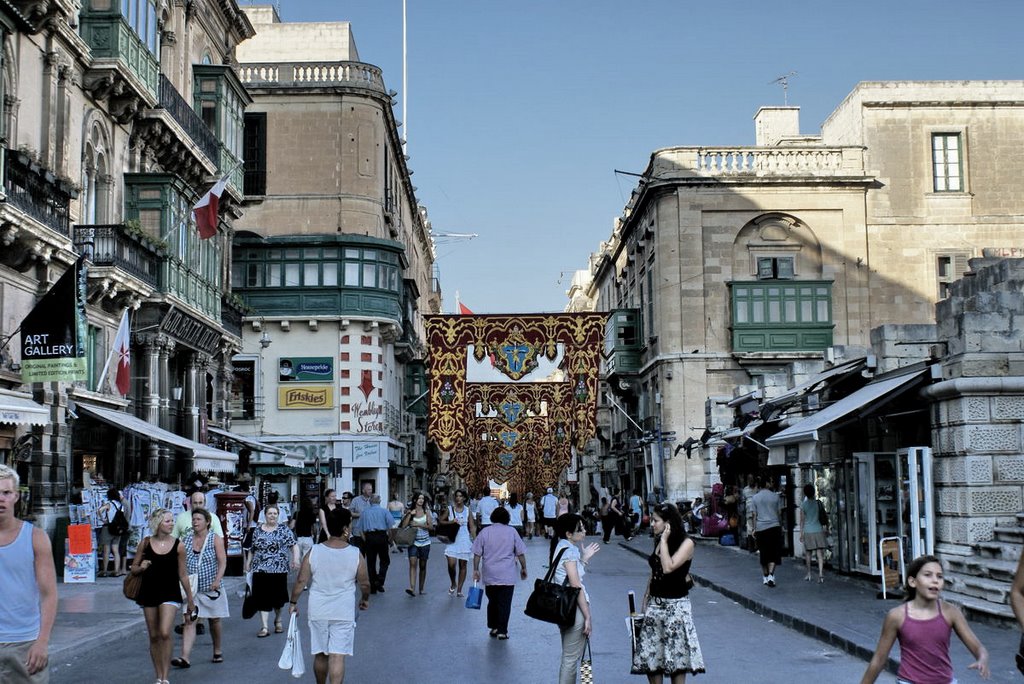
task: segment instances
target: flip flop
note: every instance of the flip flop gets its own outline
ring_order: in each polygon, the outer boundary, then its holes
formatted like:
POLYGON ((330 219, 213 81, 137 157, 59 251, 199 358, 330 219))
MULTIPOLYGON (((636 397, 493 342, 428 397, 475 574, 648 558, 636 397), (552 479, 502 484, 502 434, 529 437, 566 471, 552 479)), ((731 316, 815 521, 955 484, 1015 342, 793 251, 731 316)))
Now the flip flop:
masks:
POLYGON ((283 629, 280 621, 275 621, 274 626, 274 632, 277 633, 283 633, 283 629))
POLYGON ((269 632, 267 628, 262 628, 257 634, 258 639, 259 638, 264 638, 269 636, 269 632))
POLYGON ((211 663, 223 663, 224 661, 223 654, 215 653, 213 656, 211 663))
POLYGON ((189 661, 179 657, 171 660, 171 665, 178 668, 187 669, 191 666, 189 661))

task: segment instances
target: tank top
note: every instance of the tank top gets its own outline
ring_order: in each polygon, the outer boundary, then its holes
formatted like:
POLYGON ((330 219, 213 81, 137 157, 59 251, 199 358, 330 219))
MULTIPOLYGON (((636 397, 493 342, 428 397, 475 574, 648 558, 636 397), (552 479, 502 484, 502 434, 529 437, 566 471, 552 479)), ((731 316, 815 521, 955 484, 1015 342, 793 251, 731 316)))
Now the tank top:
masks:
POLYGON ((309 621, 351 621, 355 619, 355 603, 356 579, 360 558, 360 553, 357 547, 349 546, 339 549, 331 548, 323 544, 316 544, 310 552, 309 560, 312 577, 310 585, 309 621))
POLYGON ((35 576, 35 561, 32 539, 34 527, 29 523, 22 521, 20 530, 12 543, 0 548, 0 575, 3 579, 4 598, 0 603, 0 643, 15 643, 33 641, 38 638, 40 626, 40 615, 39 594, 35 576))
POLYGON ((688 596, 685 579, 690 570, 692 559, 685 562, 673 572, 667 574, 663 572, 657 549, 649 556, 649 564, 652 570, 652 575, 650 585, 650 596, 660 598, 683 598, 688 596))
POLYGON ((923 620, 916 619, 909 616, 908 604, 904 604, 905 619, 898 631, 898 639, 901 653, 898 677, 919 684, 950 684, 955 677, 949 654, 950 638, 952 626, 943 618, 940 601, 937 614, 934 618, 923 620))

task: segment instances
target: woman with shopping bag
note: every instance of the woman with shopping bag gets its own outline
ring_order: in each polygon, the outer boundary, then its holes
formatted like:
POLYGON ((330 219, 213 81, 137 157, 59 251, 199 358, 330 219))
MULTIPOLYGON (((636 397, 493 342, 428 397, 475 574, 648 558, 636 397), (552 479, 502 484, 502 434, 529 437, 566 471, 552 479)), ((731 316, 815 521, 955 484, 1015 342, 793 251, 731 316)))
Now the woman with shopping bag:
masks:
POLYGON ((519 577, 523 580, 527 579, 526 547, 518 533, 509 526, 510 516, 506 508, 497 508, 491 515, 491 523, 478 534, 473 544, 473 584, 483 581, 488 600, 487 621, 491 637, 501 640, 508 640, 508 625, 516 579, 516 560, 521 566, 519 577))
POLYGON ((298 603, 305 587, 309 586, 308 617, 310 640, 309 652, 314 655, 314 673, 318 684, 340 684, 344 679, 345 656, 353 655, 356 611, 354 588, 358 585, 361 595, 358 610, 367 610, 371 590, 366 562, 357 548, 348 544, 352 514, 346 509, 339 507, 325 516, 328 540, 315 545, 303 560, 290 599, 293 624, 298 614, 298 603))

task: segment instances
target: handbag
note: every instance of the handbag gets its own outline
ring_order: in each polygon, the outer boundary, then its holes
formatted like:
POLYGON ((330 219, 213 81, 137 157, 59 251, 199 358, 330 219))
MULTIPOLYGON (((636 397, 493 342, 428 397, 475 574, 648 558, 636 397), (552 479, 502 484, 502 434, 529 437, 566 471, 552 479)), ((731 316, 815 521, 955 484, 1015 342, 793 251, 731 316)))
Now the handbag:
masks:
POLYGON ((285 644, 278 662, 278 668, 285 670, 291 670, 291 675, 295 678, 301 678, 305 673, 305 666, 301 646, 301 638, 295 614, 292 614, 289 620, 289 626, 287 631, 285 644))
POLYGON ((580 684, 593 684, 594 680, 593 675, 592 656, 590 644, 588 636, 585 642, 584 650, 581 659, 579 669, 579 678, 580 684))
POLYGON ((465 608, 481 610, 483 594, 483 590, 479 587, 477 582, 474 582, 473 586, 469 589, 465 604, 465 608))
POLYGON ((569 627, 575 622, 579 588, 568 586, 567 579, 561 584, 556 584, 551 581, 561 558, 565 551, 564 546, 552 562, 544 579, 537 579, 533 591, 528 599, 524 612, 527 616, 543 621, 556 624, 562 627, 569 627))
MULTIPOLYGON (((123 584, 123 593, 126 598, 130 600, 137 600, 141 591, 143 580, 143 573, 135 574, 130 571, 126 574, 123 584)), ((143 551, 148 542, 148 538, 145 538, 137 550, 136 554, 138 558, 142 558, 143 551)))
POLYGON ((417 532, 417 528, 410 526, 403 526, 394 530, 393 539, 394 543, 398 546, 409 546, 413 544, 416 538, 417 532))
POLYGON ((251 586, 245 586, 245 595, 242 606, 242 617, 247 620, 252 618, 257 613, 256 603, 253 598, 251 586))

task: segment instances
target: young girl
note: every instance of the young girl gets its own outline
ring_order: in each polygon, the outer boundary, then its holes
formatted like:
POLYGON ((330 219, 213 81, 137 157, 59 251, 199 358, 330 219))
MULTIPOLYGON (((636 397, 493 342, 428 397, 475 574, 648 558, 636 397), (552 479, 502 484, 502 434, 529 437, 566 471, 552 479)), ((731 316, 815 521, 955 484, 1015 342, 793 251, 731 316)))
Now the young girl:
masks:
POLYGON ((988 653, 968 625, 961 611, 954 606, 942 603, 938 597, 944 583, 941 562, 934 556, 926 555, 913 560, 907 568, 906 600, 904 604, 889 611, 884 621, 881 636, 872 659, 860 684, 872 684, 884 668, 894 641, 899 640, 901 656, 896 680, 902 684, 933 682, 952 683, 956 681, 949 653, 950 634, 953 630, 976 659, 969 669, 977 669, 983 678, 989 678, 988 653))

